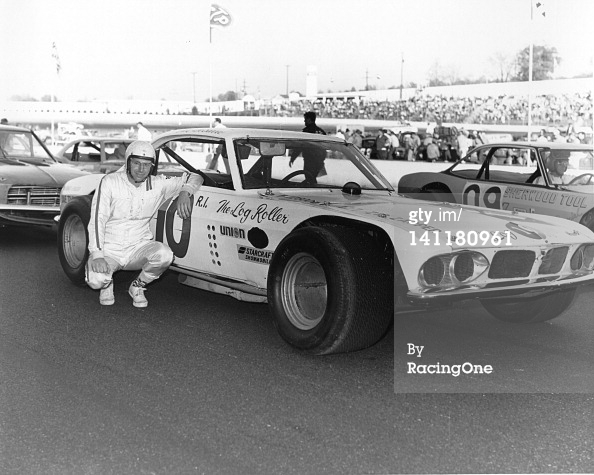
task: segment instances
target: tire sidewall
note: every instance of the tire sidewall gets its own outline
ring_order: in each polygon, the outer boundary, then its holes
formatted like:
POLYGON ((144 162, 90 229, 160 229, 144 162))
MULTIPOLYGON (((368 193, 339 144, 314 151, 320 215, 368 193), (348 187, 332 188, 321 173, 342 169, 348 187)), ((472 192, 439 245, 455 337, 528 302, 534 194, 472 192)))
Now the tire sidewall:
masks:
POLYGON ((90 202, 85 199, 76 199, 68 203, 60 217, 57 236, 58 244, 58 253, 61 266, 68 278, 74 283, 78 285, 85 285, 86 264, 89 256, 88 245, 89 240, 88 235, 88 225, 90 218, 90 202), (85 234, 85 254, 80 264, 76 267, 72 267, 66 258, 64 251, 65 235, 65 225, 72 216, 78 216, 84 226, 85 234))
POLYGON ((342 328, 349 319, 348 313, 354 306, 351 301, 354 296, 348 290, 353 281, 352 277, 354 270, 343 264, 349 261, 349 256, 341 242, 328 230, 321 228, 308 228, 296 231, 285 238, 279 245, 271 261, 268 279, 268 299, 274 318, 275 327, 279 333, 290 345, 306 352, 321 353, 327 347, 334 343, 337 335, 342 333, 342 328), (309 330, 302 330, 295 327, 291 322, 282 305, 282 284, 283 272, 288 261, 298 252, 304 252, 310 254, 317 259, 324 271, 327 285, 327 306, 321 321, 313 328, 309 330))

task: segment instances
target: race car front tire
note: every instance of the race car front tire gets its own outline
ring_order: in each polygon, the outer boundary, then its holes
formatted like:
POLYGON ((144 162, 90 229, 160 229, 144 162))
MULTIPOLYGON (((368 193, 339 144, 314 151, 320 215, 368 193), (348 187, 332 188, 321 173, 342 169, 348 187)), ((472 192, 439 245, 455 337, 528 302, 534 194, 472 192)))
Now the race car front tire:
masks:
POLYGON ((75 198, 75 199, 68 203, 60 217, 57 234, 59 259, 62 267, 68 278, 74 283, 78 285, 85 285, 85 267, 89 256, 88 247, 88 233, 87 228, 90 217, 90 199, 86 197, 75 198))
POLYGON ((359 350, 375 344, 386 332, 392 320, 394 291, 393 264, 370 234, 342 226, 307 227, 296 230, 282 240, 271 260, 268 278, 268 300, 274 319, 274 324, 282 338, 291 346, 306 353, 319 355, 359 350))
POLYGON ((550 320, 560 315, 569 308, 574 299, 576 288, 555 291, 536 297, 524 298, 520 297, 514 298, 505 298, 481 299, 481 304, 491 315, 500 320, 511 323, 536 323, 550 320))

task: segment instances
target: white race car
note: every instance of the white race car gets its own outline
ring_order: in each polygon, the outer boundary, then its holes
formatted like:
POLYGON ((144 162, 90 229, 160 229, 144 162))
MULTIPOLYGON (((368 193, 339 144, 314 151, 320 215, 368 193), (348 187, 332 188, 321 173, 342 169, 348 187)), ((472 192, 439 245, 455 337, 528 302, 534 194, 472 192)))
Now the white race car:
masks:
MULTIPOLYGON (((151 222, 155 238, 168 244, 176 255, 172 268, 184 284, 254 302, 267 302, 280 335, 292 346, 308 353, 323 354, 360 349, 374 344, 386 333, 395 312, 477 297, 494 317, 511 322, 539 322, 559 316, 571 303, 577 286, 594 280, 594 232, 579 224, 563 220, 452 204, 424 202, 398 196, 386 178, 353 145, 335 137, 284 131, 222 128, 177 130, 163 134, 154 140, 158 160, 171 159, 206 179, 193 201, 193 216, 183 221, 175 214, 175 200, 165 203, 151 222)), ((102 175, 95 174, 72 180, 62 190, 62 208, 59 223, 59 255, 63 269, 74 283, 83 283, 87 252, 90 201, 102 175)))

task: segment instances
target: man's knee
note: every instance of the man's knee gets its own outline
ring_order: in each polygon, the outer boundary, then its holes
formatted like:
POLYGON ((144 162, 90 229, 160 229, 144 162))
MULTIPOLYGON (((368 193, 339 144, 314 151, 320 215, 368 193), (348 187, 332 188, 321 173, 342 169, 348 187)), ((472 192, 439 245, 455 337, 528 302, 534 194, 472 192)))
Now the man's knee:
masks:
POLYGON ((174 256, 173 252, 166 244, 162 244, 159 248, 153 255, 151 260, 152 260, 154 264, 164 266, 169 266, 173 262, 174 256))

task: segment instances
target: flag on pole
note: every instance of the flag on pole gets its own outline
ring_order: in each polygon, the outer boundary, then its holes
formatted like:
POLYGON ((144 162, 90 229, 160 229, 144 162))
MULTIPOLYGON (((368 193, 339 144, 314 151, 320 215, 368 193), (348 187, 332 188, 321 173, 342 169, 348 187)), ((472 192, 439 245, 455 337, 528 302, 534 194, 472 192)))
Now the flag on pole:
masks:
POLYGON ((61 64, 57 49, 56 43, 54 41, 52 44, 52 57, 55 61, 56 68, 56 72, 59 76, 61 68, 61 64))
POLYGON ((212 42, 212 32, 213 28, 224 28, 229 26, 232 22, 232 18, 229 12, 224 8, 220 6, 215 4, 211 4, 210 15, 210 38, 212 42))
POLYGON ((541 0, 534 0, 534 4, 533 2, 534 7, 532 10, 532 19, 534 19, 534 17, 539 18, 546 18, 546 8, 544 2, 541 0))

